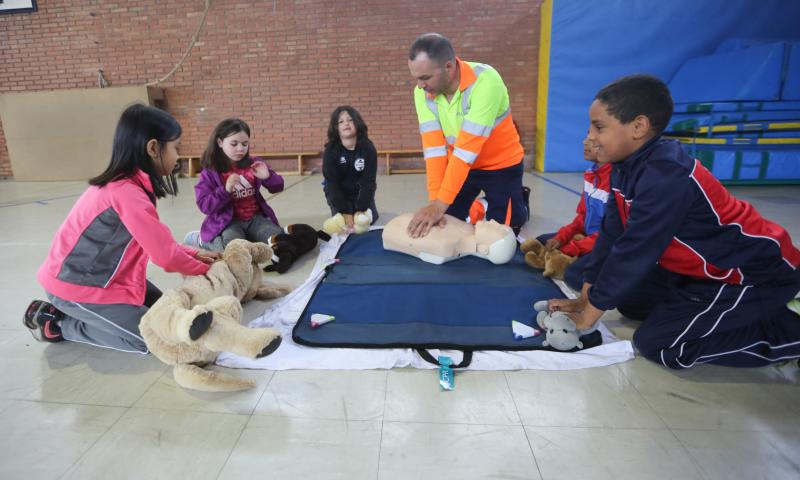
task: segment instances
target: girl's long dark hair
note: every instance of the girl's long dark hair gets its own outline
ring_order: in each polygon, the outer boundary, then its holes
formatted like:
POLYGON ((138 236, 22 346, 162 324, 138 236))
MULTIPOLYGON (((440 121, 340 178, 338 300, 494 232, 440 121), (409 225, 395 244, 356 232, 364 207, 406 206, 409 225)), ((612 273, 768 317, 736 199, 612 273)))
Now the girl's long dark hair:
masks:
POLYGON ((325 146, 326 150, 333 146, 341 144, 341 139, 338 130, 338 123, 340 114, 345 111, 349 114, 353 121, 356 128, 357 142, 368 140, 368 127, 357 110, 351 106, 347 105, 343 105, 336 108, 331 115, 327 133, 328 140, 325 146))
POLYGON ((166 176, 159 174, 155 162, 147 152, 147 144, 152 138, 158 141, 159 149, 163 149, 166 143, 180 138, 182 130, 178 122, 168 113, 157 108, 135 103, 123 112, 117 125, 114 138, 110 163, 103 173, 89 180, 90 185, 102 187, 113 181, 134 176, 139 169, 149 175, 155 197, 162 198, 169 194, 174 196, 177 192, 177 184, 173 171, 166 176))
MULTIPOLYGON (((216 140, 223 140, 229 136, 242 132, 246 133, 250 138, 250 127, 243 120, 236 118, 228 118, 219 123, 212 133, 207 146, 201 157, 201 167, 222 173, 230 170, 233 163, 219 146, 216 140)), ((250 160, 250 153, 249 148, 247 154, 239 161, 245 163, 250 160)))

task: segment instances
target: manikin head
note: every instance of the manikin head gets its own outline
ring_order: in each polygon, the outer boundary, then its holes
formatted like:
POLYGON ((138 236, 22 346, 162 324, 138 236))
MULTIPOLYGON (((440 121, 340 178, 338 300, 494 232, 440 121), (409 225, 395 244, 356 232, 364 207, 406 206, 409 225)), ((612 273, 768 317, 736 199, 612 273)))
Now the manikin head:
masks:
POLYGON ((475 226, 475 238, 477 253, 495 264, 503 264, 508 262, 515 254, 517 247, 516 238, 512 230, 509 226, 501 224, 493 220, 477 222, 475 226))

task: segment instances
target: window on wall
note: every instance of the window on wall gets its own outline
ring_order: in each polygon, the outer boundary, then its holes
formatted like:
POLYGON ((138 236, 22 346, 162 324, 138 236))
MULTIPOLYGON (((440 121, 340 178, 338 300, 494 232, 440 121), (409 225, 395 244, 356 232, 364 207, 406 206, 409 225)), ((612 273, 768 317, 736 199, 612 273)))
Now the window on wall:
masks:
POLYGON ((31 12, 37 11, 37 5, 36 0, 0 0, 0 14, 7 14, 31 12))

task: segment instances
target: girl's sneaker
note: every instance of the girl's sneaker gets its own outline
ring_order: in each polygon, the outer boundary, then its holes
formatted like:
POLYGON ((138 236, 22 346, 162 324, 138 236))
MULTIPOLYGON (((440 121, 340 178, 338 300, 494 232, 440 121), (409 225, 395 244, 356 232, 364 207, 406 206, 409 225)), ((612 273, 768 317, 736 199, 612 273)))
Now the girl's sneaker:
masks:
POLYGON ((188 246, 196 248, 201 248, 201 244, 200 231, 189 231, 184 238, 183 243, 188 246))
POLYGON ((64 341, 59 323, 64 318, 64 314, 49 303, 41 300, 33 300, 26 310, 23 319, 24 326, 29 329, 34 338, 38 341, 54 343, 64 341))

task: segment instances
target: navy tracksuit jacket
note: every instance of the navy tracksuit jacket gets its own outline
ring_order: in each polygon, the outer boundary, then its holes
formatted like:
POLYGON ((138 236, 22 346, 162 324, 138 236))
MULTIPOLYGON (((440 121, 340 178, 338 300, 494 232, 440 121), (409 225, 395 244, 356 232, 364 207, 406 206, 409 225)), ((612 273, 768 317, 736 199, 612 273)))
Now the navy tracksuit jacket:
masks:
POLYGON ((634 334, 634 343, 643 355, 670 368, 686 368, 699 363, 713 363, 735 366, 753 366, 800 357, 800 317, 786 308, 786 303, 800 291, 800 254, 785 229, 761 216, 751 205, 732 196, 700 162, 690 157, 677 142, 658 138, 650 141, 625 160, 614 165, 611 176, 612 196, 609 200, 601 231, 584 274, 585 280, 590 283, 589 302, 603 310, 616 308, 628 316, 646 320, 634 334))

